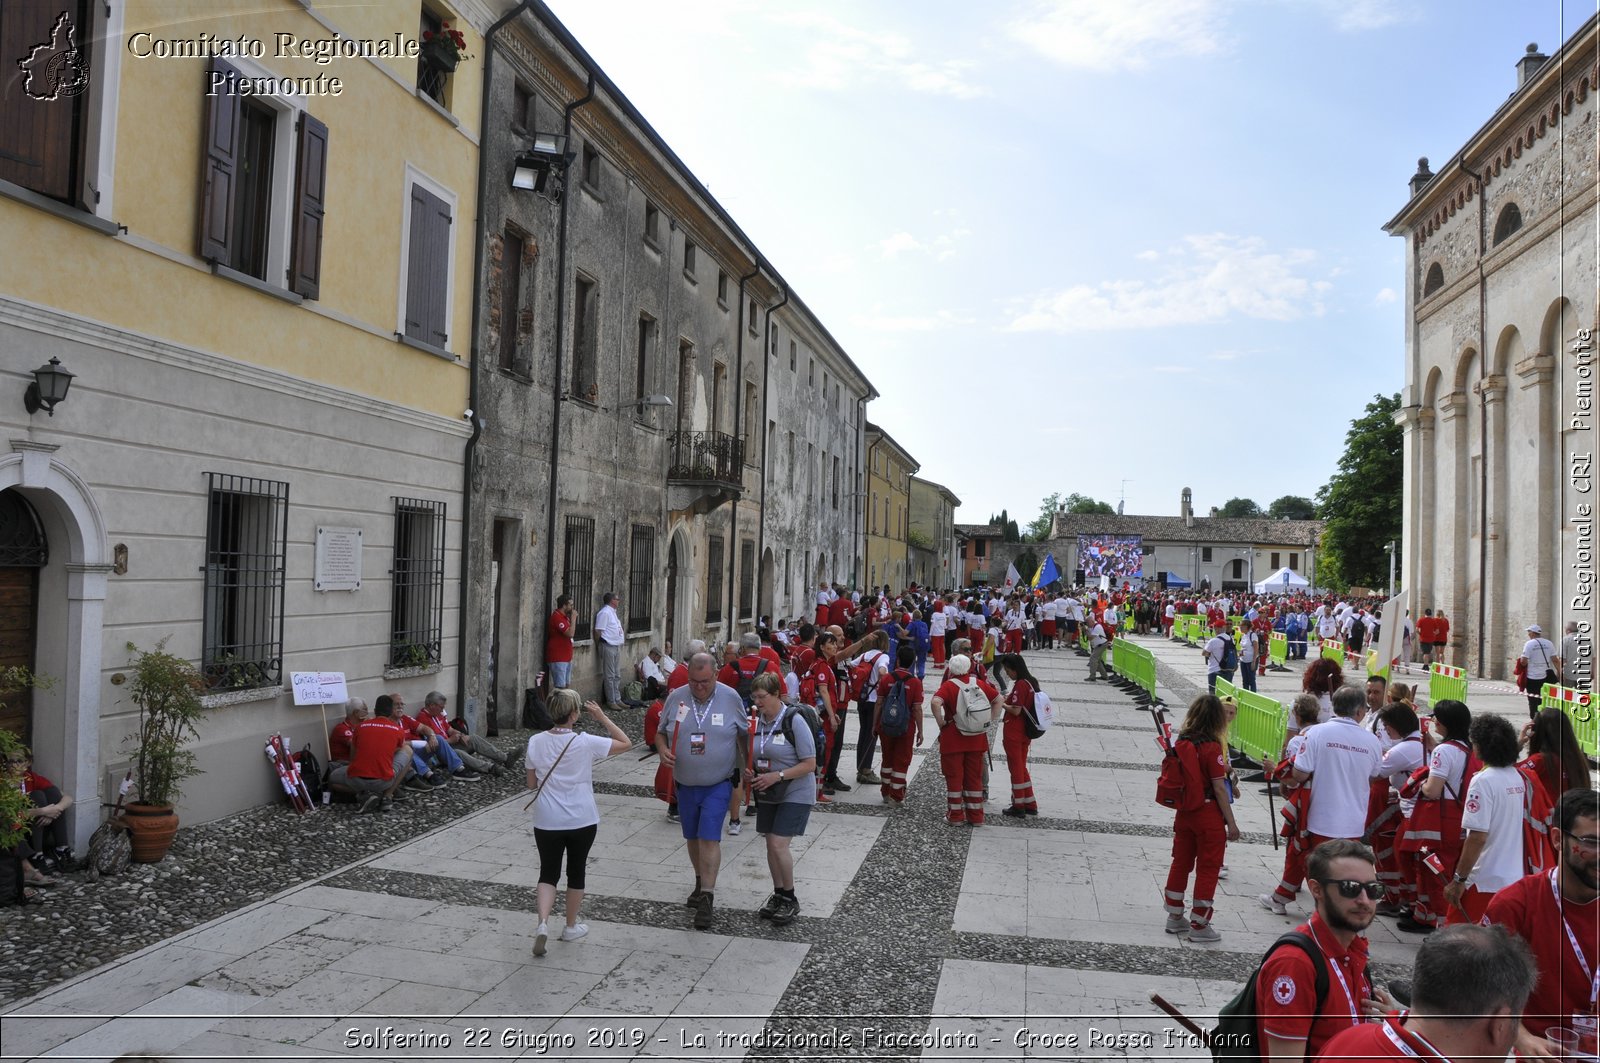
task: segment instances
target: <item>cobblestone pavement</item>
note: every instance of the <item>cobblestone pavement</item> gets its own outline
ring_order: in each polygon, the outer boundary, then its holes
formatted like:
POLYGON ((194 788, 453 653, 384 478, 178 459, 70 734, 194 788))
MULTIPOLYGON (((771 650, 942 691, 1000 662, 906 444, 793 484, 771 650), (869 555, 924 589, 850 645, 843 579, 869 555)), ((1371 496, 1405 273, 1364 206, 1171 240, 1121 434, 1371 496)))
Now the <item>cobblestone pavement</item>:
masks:
MULTIPOLYGON (((1086 682, 1086 661, 1059 649, 1028 654, 1062 721, 1033 746, 1032 769, 1042 815, 1022 822, 999 817, 1009 777, 996 741, 988 824, 978 829, 943 822, 943 778, 926 750, 913 759, 908 803, 886 808, 875 788, 840 795, 795 843, 799 919, 779 929, 755 916, 770 890, 763 843, 751 827, 726 840, 714 927, 694 932, 683 900, 693 883, 680 833, 649 789, 656 762, 628 752, 598 770, 602 825, 588 870, 587 939, 531 956, 536 863, 520 777, 457 785, 385 815, 358 817, 342 807, 302 818, 271 808, 183 832, 173 858, 115 881, 59 887, 46 906, 0 910, 0 987, 9 1003, 0 1020, 4 1057, 111 1058, 128 1051, 198 1058, 756 1058, 1203 1058, 1203 1052, 1148 1002, 1154 991, 1208 1025, 1268 944, 1308 912, 1274 917, 1254 900, 1280 877, 1266 796, 1248 784, 1237 811, 1246 839, 1230 847, 1215 917, 1223 940, 1207 946, 1164 934, 1161 901, 1172 816, 1152 801, 1159 756, 1150 715, 1115 686, 1086 682)), ((1157 652, 1162 699, 1179 708, 1204 686, 1198 652, 1153 638, 1139 640, 1157 652)), ((1380 977, 1408 970, 1415 946, 1380 919, 1368 933, 1380 977)), ((1293 673, 1263 684, 1274 695, 1299 683, 1293 673)))

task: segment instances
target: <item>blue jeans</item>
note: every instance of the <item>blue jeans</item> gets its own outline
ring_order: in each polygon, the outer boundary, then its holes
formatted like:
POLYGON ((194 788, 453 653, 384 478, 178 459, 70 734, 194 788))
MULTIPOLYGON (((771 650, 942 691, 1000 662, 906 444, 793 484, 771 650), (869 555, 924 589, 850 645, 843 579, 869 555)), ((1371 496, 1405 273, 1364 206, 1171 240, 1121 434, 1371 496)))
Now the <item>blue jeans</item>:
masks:
POLYGON ((1234 673, 1231 669, 1222 671, 1208 673, 1208 691, 1214 695, 1216 683, 1219 677, 1227 682, 1232 683, 1234 679, 1234 673))
POLYGON ((548 662, 548 668, 552 688, 567 688, 570 684, 571 661, 562 662, 548 662))
POLYGON ((1254 662, 1250 662, 1240 661, 1240 667, 1242 678, 1242 683, 1243 689, 1254 692, 1257 688, 1255 679, 1256 673, 1256 667, 1254 662))
POLYGON ((435 759, 443 765, 445 770, 453 774, 464 769, 464 765, 457 753, 448 743, 440 738, 432 755, 435 759))
POLYGON ((915 674, 919 679, 925 678, 928 653, 928 648, 919 648, 916 655, 915 674))

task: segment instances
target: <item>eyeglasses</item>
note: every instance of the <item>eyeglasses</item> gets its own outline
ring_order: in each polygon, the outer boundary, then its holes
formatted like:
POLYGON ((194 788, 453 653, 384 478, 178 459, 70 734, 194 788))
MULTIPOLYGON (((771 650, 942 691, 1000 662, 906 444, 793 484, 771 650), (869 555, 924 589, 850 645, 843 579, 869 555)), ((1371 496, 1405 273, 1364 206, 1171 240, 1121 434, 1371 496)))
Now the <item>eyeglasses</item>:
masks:
POLYGON ((1344 879, 1318 879, 1325 886, 1332 886, 1336 888, 1340 896, 1347 900, 1353 900, 1363 893, 1370 899, 1376 901, 1382 899, 1385 893, 1385 888, 1383 884, 1377 881, 1363 881, 1344 879))
POLYGON ((1591 852, 1600 851, 1600 837, 1580 837, 1562 829, 1563 834, 1572 841, 1575 847, 1591 852))

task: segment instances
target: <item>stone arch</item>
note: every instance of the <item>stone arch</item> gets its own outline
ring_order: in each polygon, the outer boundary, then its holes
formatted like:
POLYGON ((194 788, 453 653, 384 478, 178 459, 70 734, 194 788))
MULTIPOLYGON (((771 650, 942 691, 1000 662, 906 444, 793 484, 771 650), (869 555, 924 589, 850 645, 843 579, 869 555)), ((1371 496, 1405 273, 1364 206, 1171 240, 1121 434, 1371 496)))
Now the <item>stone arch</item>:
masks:
POLYGON ((775 557, 772 547, 766 547, 761 558, 758 574, 757 595, 757 614, 767 616, 774 624, 778 618, 774 615, 775 605, 775 557))
POLYGON ((1526 354, 1520 330, 1515 325, 1507 325, 1501 331, 1496 340, 1493 357, 1489 364, 1490 375, 1504 376, 1510 367, 1516 365, 1526 354))
POLYGON ((54 456, 57 447, 13 440, 11 454, 0 459, 0 490, 16 488, 36 510, 51 548, 49 563, 40 570, 37 613, 38 647, 34 670, 58 680, 51 688, 35 691, 35 747, 41 772, 59 780, 63 790, 74 795, 82 815, 74 814, 71 833, 75 850, 84 851, 97 824, 100 786, 100 676, 104 601, 111 567, 106 525, 95 496, 77 472, 54 456))
POLYGON ((1452 391, 1456 393, 1464 393, 1469 391, 1475 382, 1474 378, 1477 350, 1470 344, 1465 344, 1457 354, 1454 374, 1452 391))
POLYGON ((1493 233, 1492 245, 1497 246, 1522 228, 1523 222, 1521 211, 1517 204, 1513 201, 1505 204, 1498 213, 1493 233))
POLYGON ((1564 295, 1555 299, 1547 309, 1540 327, 1539 340, 1539 351, 1544 354, 1554 356, 1559 362, 1567 337, 1576 330, 1566 328, 1566 318, 1573 313, 1571 303, 1564 295))
POLYGON ((1429 267, 1426 273, 1422 295, 1426 297, 1443 288, 1445 282, 1441 264, 1435 260, 1429 267))
POLYGON ((1440 386, 1443 378, 1442 370, 1437 366, 1433 366, 1429 371, 1425 379, 1421 402, 1421 406, 1426 409, 1431 409, 1439 399, 1440 386))

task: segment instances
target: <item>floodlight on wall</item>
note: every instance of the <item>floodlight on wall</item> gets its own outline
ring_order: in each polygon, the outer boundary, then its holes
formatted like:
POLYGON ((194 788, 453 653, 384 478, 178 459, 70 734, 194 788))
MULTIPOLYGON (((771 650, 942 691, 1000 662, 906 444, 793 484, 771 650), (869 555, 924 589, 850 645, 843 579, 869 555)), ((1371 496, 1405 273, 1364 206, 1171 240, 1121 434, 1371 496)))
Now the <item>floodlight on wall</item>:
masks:
POLYGON ((551 173, 564 169, 570 159, 566 152, 568 137, 564 134, 545 132, 536 132, 531 135, 531 149, 518 154, 515 160, 510 186, 516 190, 545 191, 551 173))
POLYGON ((62 368, 58 358, 52 357, 48 363, 33 371, 34 381, 28 385, 24 397, 25 409, 30 415, 44 409, 52 418, 54 408, 65 399, 75 374, 62 368))
MULTIPOLYGON (((672 407, 674 403, 668 395, 658 393, 642 397, 631 401, 605 406, 596 406, 595 409, 600 412, 608 412, 626 408, 672 407)), ((571 400, 580 398, 568 392, 561 397, 565 400, 571 400)))

